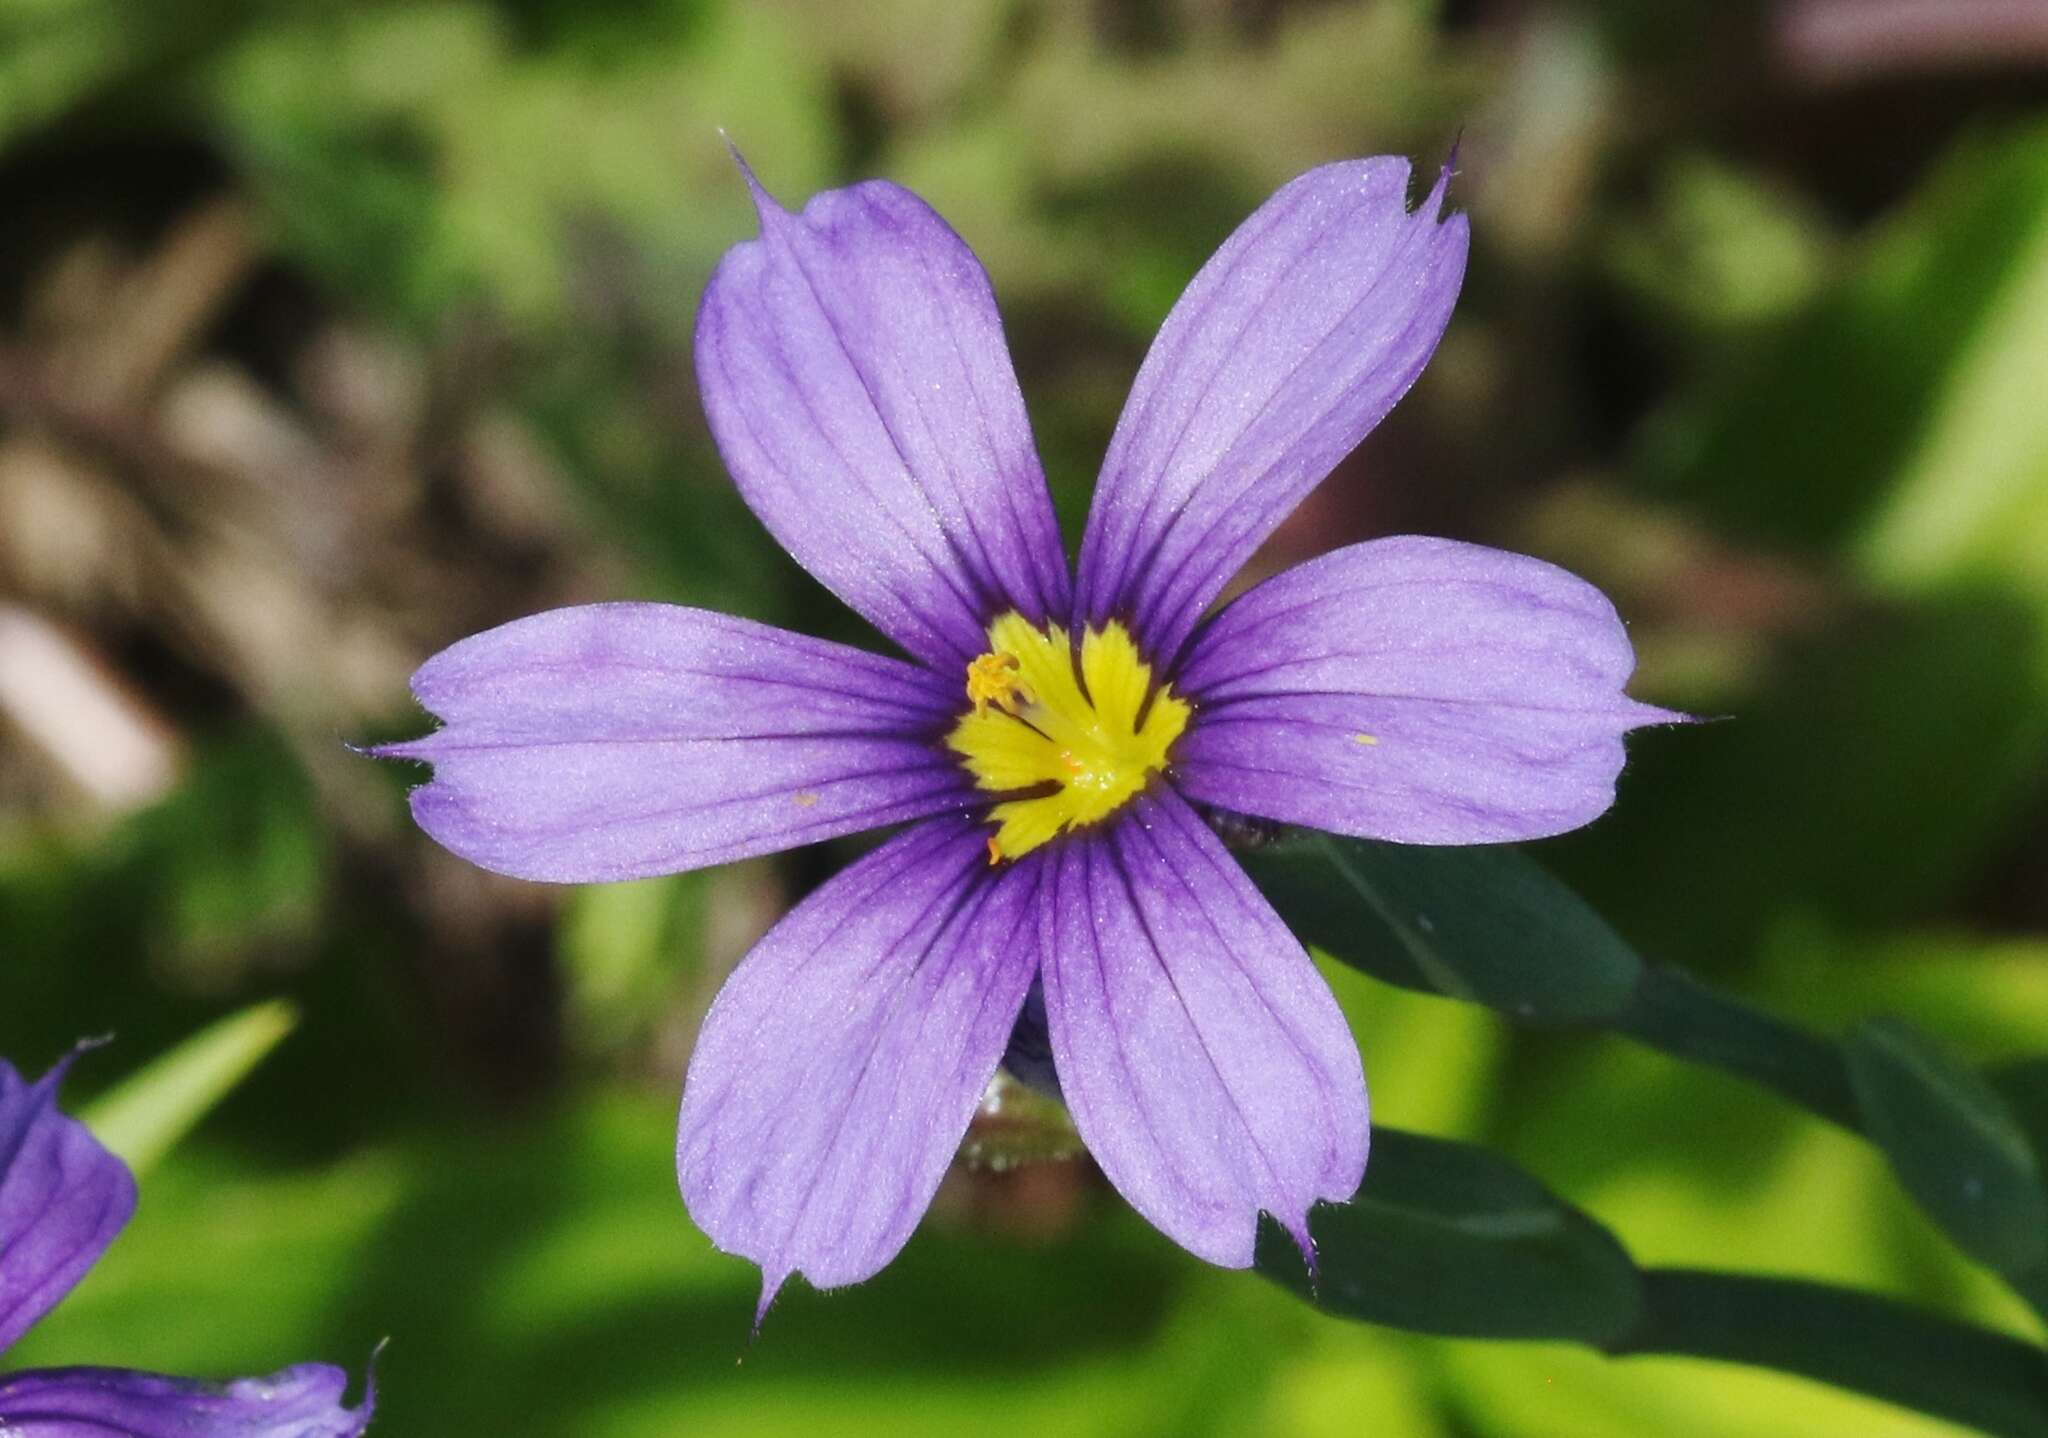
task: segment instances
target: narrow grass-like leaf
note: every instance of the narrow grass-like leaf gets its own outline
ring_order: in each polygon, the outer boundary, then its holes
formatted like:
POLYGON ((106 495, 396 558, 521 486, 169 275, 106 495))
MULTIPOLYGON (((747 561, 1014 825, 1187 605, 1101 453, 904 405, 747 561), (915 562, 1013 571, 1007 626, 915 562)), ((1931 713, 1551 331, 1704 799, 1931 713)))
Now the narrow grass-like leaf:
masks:
POLYGON ((1802 1280, 1674 1269, 1643 1270, 1644 1320, 1641 1329, 1607 1350, 1615 1354, 1664 1354, 1716 1359, 1797 1374, 2009 1438, 2048 1438, 2048 1352, 2013 1338, 1926 1313, 1884 1297, 1802 1280))
POLYGON ((2048 1259, 2048 1200, 2038 1159, 2010 1107, 1988 1081, 1905 1021, 1888 1017, 1863 1023, 1844 1043, 1848 1067, 1870 1136, 1884 1150, 1903 1186, 1966 1252, 2003 1274, 2018 1275, 2039 1269, 2048 1259))
POLYGON ((279 999, 253 1005, 217 1022, 169 1050, 96 1101, 81 1116, 96 1136, 139 1175, 149 1169, 250 1073, 295 1027, 299 1017, 293 1005, 279 999))
POLYGON ((1715 1067, 1755 1083, 1812 1112, 1852 1131, 1860 1130, 1860 1113, 1839 1048, 1825 1039, 1719 993, 1675 967, 1659 966, 1646 969, 1629 1008, 1616 1019, 1617 1030, 1676 1058, 1715 1067))
POLYGON ((1801 1279, 1680 1269, 1638 1269, 1611 1233, 1503 1159, 1470 1145, 1380 1128, 1364 1188, 1352 1203, 1311 1214, 1320 1264, 1312 1280, 1291 1238, 1269 1221, 1261 1227, 1257 1268, 1332 1315, 1447 1336, 1577 1341, 1611 1354, 1688 1356, 1749 1365, 1810 1378, 2005 1438, 2048 1438, 2048 1351, 2010 1336, 1928 1313, 1888 1298, 1801 1279))
POLYGON ((2009 1106, 2016 1120, 2033 1141, 2037 1153, 2048 1152, 2048 1055, 2007 1062, 1990 1070, 1986 1078, 2009 1106))
POLYGON ((1276 909, 1303 940, 1386 982, 1481 1003, 1526 1023, 1562 1023, 1609 1020, 1628 1004, 1642 966, 1635 953, 1589 905, 1511 846, 1444 848, 1398 845, 1304 833, 1238 855, 1276 909))

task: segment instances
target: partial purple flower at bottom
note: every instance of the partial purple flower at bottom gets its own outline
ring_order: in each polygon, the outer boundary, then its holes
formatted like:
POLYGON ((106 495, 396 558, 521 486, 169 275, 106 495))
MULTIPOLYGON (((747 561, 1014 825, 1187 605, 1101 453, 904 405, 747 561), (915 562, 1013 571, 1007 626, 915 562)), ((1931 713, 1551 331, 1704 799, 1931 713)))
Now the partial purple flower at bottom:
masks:
MULTIPOLYGON (((0 1061, 0 1353, 10 1346, 79 1282, 133 1214, 136 1186, 125 1165, 55 1104, 68 1059, 31 1086, 6 1061, 0 1061)), ((0 1373, 0 1434, 7 1438, 354 1438, 366 1430, 374 1405, 370 1394, 354 1409, 342 1406, 348 1376, 336 1367, 306 1363, 266 1377, 219 1384, 118 1369, 81 1367, 0 1373)))
POLYGON ((435 766, 410 802, 423 829, 488 870, 555 882, 622 880, 700 867, 883 826, 908 826, 804 900, 741 963, 707 1016, 685 1086, 676 1157, 689 1212, 718 1245, 762 1266, 764 1307, 793 1272, 824 1288, 871 1276, 900 1249, 925 1209, 1021 1016, 1098 1164, 1141 1214, 1200 1257, 1249 1266, 1262 1210, 1308 1247, 1308 1210, 1353 1196, 1367 1160, 1367 1094, 1353 1036, 1308 955, 1219 842, 1203 810, 1409 843, 1470 844, 1535 838, 1584 825, 1611 805, 1627 730, 1680 717, 1625 696, 1634 653, 1612 605, 1591 585, 1539 560, 1439 538, 1387 538, 1327 553, 1209 613, 1238 568, 1416 380, 1448 321, 1468 252, 1465 218, 1441 214, 1448 174, 1411 211, 1405 161, 1382 158, 1327 165, 1284 185, 1210 259, 1163 324, 1110 443, 1075 568, 1070 572, 985 273, 963 241, 913 193, 880 181, 822 194, 791 215, 752 180, 762 236, 728 252, 705 292, 696 335, 697 374, 714 438, 747 503, 794 558, 912 658, 895 660, 691 608, 617 603, 543 613, 464 640, 425 663, 411 687, 442 729, 375 752, 435 766))

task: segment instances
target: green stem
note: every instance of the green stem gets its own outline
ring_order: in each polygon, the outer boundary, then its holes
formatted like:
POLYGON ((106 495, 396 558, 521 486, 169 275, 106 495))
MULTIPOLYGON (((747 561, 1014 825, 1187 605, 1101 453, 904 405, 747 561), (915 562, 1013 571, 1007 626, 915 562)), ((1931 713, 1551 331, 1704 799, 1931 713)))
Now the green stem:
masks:
POLYGON ((1615 1355, 1679 1355, 1722 1360, 1797 1374, 1979 1429, 1998 1438, 2048 1438, 2048 1351, 2004 1335, 1920 1311, 1890 1299, 1800 1280, 1675 1269, 1645 1269, 1643 1319, 1634 1332, 1607 1351, 1615 1355))

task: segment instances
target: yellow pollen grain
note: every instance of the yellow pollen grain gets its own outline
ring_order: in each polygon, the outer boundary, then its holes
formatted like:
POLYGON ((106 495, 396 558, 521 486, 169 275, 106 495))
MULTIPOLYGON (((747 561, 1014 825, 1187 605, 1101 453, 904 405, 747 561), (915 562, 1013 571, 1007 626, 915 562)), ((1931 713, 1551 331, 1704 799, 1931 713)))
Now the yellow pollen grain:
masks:
POLYGON ((992 703, 1014 713, 1020 702, 1028 703, 1030 697, 1018 677, 1021 662, 1015 655, 991 651, 972 660, 967 667, 966 690, 976 714, 984 714, 992 703))
POLYGON ((1376 746, 1379 741, 1377 737, 1366 733, 1358 733, 1353 736, 1355 743, 1367 746, 1376 746))
POLYGON ((967 665, 966 694, 970 707, 945 741, 961 757, 983 791, 1024 795, 994 804, 988 817, 999 826, 989 842, 990 863, 1021 857, 1064 831, 1101 822, 1136 796, 1167 762, 1169 749, 1187 726, 1193 707, 1162 685, 1154 692, 1151 671, 1127 630, 1116 622, 1082 633, 1078 670, 1070 634, 1054 624, 1038 629, 1013 611, 998 618, 988 628, 989 651, 967 665))

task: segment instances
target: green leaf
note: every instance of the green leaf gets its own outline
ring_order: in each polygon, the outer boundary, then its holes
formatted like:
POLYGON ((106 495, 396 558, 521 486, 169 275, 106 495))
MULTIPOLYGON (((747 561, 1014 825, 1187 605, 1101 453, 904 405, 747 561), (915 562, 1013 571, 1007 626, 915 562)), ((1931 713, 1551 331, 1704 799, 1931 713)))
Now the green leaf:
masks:
POLYGON ((589 1053, 610 1053, 641 1037, 662 1016, 664 1003, 684 978, 701 962, 709 875, 698 871, 632 882, 581 886, 569 894, 556 930, 557 952, 566 989, 569 1025, 579 1050, 589 1053))
POLYGON ((1436 848, 1306 834, 1240 852, 1240 859, 1275 908, 1304 941, 1386 982, 1481 1003, 1531 1023, 1568 1023, 1611 1018, 1627 1005, 1643 966, 1633 950, 1579 897, 1511 846, 1436 848))
POLYGON ((1616 1028, 1643 1043, 1682 1060, 1716 1067, 1769 1089, 1788 1100, 1848 1129, 1858 1130, 1860 1115, 1839 1050, 1830 1042, 1712 990, 1677 968, 1662 966, 1647 969, 1628 1010, 1617 1018, 1616 1028))
POLYGON ((1297 935, 1336 959, 1387 983, 1484 1004, 1526 1024, 1600 1022, 1684 1061, 1719 1066, 1853 1131, 1861 1122, 1838 1049, 1831 1042, 1716 992, 1676 968, 1648 965, 1581 897, 1512 847, 1424 848, 1305 834, 1238 852, 1245 868, 1297 935))
POLYGON ((168 1051, 93 1103, 81 1117, 101 1141, 139 1175, 148 1170, 249 1074, 296 1026, 299 1014, 291 1004, 277 999, 251 1006, 212 1025, 168 1051))
POLYGON ((1989 1080, 2011 1108, 2017 1121, 2032 1140, 2038 1152, 2048 1151, 2048 1055, 2019 1060, 1993 1068, 1988 1075, 1989 1080))
POLYGON ((1381 1128, 1375 1130, 1367 1178, 1358 1196, 1347 1205, 1319 1210, 1310 1219, 1318 1254, 1318 1277, 1311 1283, 1292 1239, 1269 1221, 1261 1227, 1257 1267, 1330 1313, 1422 1332, 1464 1337, 1569 1339, 1601 1346, 1616 1341, 1637 1323, 1640 1301, 1637 1269, 1610 1233, 1504 1159, 1474 1146, 1381 1128))
POLYGON ((1618 1357, 1659 1354, 1714 1359, 1799 1375, 2009 1438, 2048 1438, 2048 1352, 2012 1337, 1917 1310, 1891 1299, 1800 1279, 1665 1268, 1638 1269, 1609 1232, 1500 1158, 1476 1147, 1378 1129, 1365 1186, 1353 1203, 1313 1214, 1321 1281, 1312 1285, 1291 1239, 1270 1222, 1261 1231, 1257 1267, 1331 1314, 1449 1336, 1570 1340, 1618 1357))
POLYGON ((1644 1326, 1609 1352, 1620 1354, 1674 1354, 1761 1366, 1801 1375, 1973 1426, 2004 1438, 2048 1438, 2048 1352, 2018 1340, 1922 1312, 1888 1299, 1800 1280, 1671 1269, 1649 1269, 1643 1272, 1644 1326))
POLYGON ((1680 152, 1663 165, 1650 205, 1617 226, 1607 243, 1609 265, 1633 298, 1664 318, 1705 336, 1750 342, 1762 327, 1778 321, 1809 301, 1826 270, 1825 226, 1804 195, 1702 152, 1680 152))
POLYGON ((1991 1084, 1914 1027, 1899 1019, 1877 1019, 1860 1026, 1844 1043, 1849 1073, 1871 1137, 1885 1152, 1904 1187, 1965 1251, 2003 1274, 2020 1275, 2048 1262, 2048 1196, 2037 1160, 2017 1119, 1991 1084))
POLYGON ((2030 393, 2024 366, 1991 378, 1999 393, 1979 399, 1980 355, 2038 362, 2040 334, 2032 303, 2048 237, 2048 127, 2032 125, 1997 134, 1979 131, 1946 157, 1904 208, 1882 225, 1860 263, 1775 343, 1757 346, 1699 396, 1696 406, 1653 431, 1645 467, 1730 529, 1776 545, 1822 548, 1859 540, 1878 575, 1927 573, 1921 557, 1960 553, 1951 540, 2000 508, 2017 518, 2040 471, 2023 447, 2039 438, 2038 416, 2006 404, 2008 395, 2030 393), (1996 432, 1977 436, 1965 468, 1926 459, 1930 446, 1962 455, 1943 439, 1948 425, 1965 416, 2000 421, 1996 432), (2006 328, 2029 323, 2035 328, 2017 349, 2006 328), (1899 526, 1911 518, 1926 532, 1910 539, 1899 526))
POLYGON ((1801 553, 1817 573, 1847 579, 1856 600, 1841 607, 1790 597, 1782 613, 1803 618, 1753 655, 1758 689, 1720 698, 1740 722, 1691 731, 1667 768, 1654 742, 1634 745, 1627 824, 1566 842, 1584 860, 1590 895, 1642 945, 1704 965, 1751 948, 1790 914, 1871 930, 1954 910, 2020 818, 2037 785, 2048 719, 2048 407, 2039 404, 2039 377, 2048 361, 2048 126, 1974 126, 1900 207, 1866 232, 1848 269, 1801 321, 1730 354, 1729 365, 1647 431, 1641 477, 1681 492, 1720 531, 1757 550, 1801 553))

